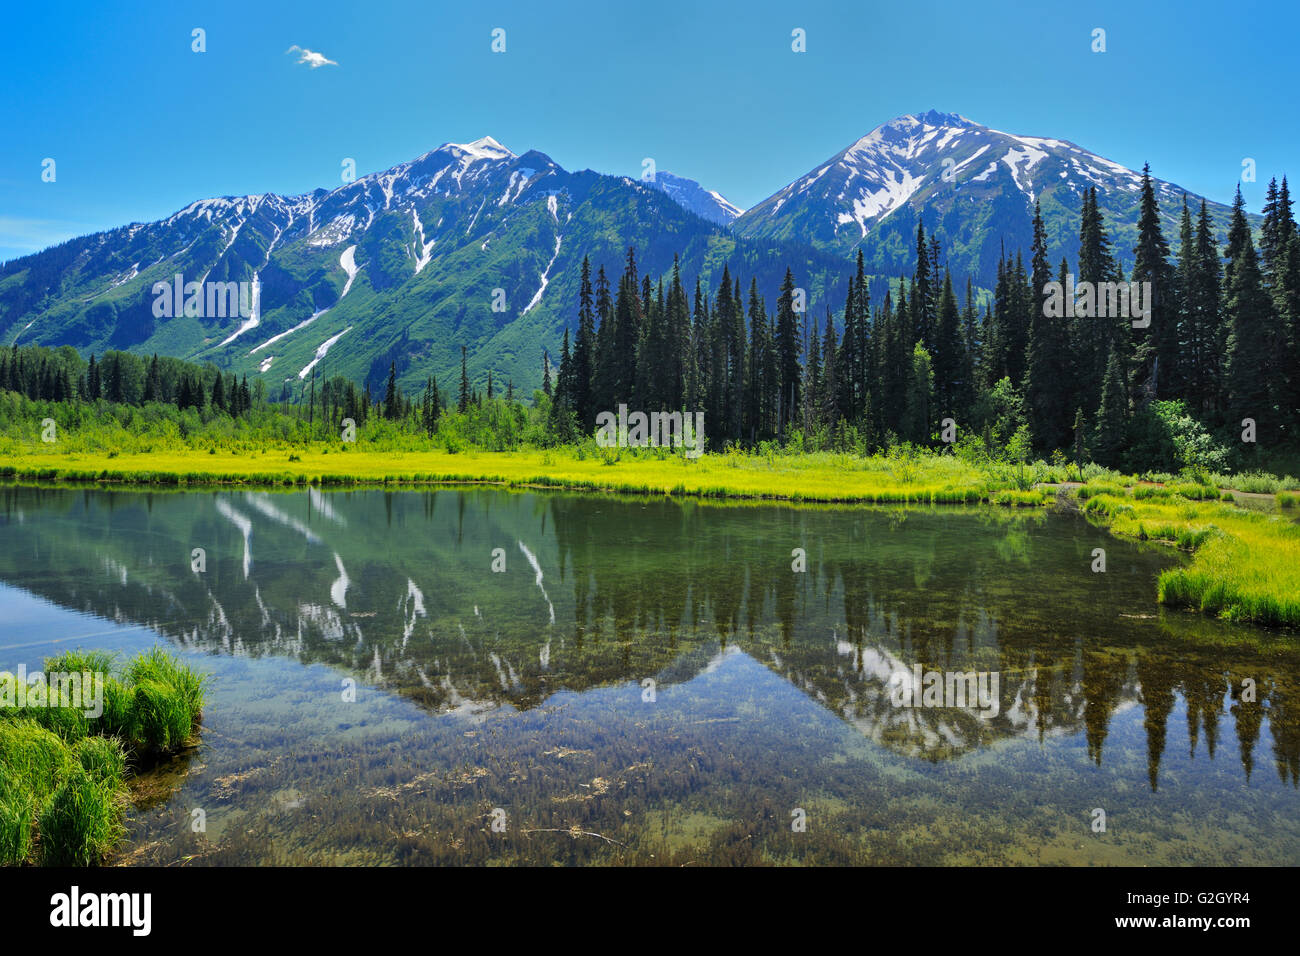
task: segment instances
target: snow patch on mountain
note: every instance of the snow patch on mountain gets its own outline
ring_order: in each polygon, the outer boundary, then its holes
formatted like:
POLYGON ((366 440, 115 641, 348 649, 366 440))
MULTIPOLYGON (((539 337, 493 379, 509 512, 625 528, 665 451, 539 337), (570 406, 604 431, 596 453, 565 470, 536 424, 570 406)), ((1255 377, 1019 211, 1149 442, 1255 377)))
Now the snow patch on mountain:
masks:
POLYGON ((346 296, 360 268, 355 263, 355 255, 356 245, 351 245, 340 256, 339 264, 348 276, 340 296, 340 300, 346 296))
POLYGON ((728 225, 744 212, 715 191, 706 189, 697 182, 665 171, 658 171, 653 179, 644 181, 644 185, 650 186, 668 196, 684 209, 718 225, 728 225))
POLYGON ((325 358, 331 347, 339 341, 353 327, 349 326, 334 336, 328 339, 319 346, 316 351, 313 360, 306 365, 298 374, 299 379, 305 379, 319 362, 325 358))
MULTIPOLYGON (((425 266, 431 261, 433 248, 436 242, 436 238, 425 243, 422 221, 413 207, 411 211, 416 237, 416 253, 415 274, 418 275, 425 266)), ((349 287, 351 280, 351 273, 349 279, 349 287)))
POLYGON ((549 280, 549 274, 559 254, 561 246, 561 237, 557 235, 555 242, 555 251, 540 278, 540 285, 521 315, 525 315, 535 306, 540 302, 549 280))

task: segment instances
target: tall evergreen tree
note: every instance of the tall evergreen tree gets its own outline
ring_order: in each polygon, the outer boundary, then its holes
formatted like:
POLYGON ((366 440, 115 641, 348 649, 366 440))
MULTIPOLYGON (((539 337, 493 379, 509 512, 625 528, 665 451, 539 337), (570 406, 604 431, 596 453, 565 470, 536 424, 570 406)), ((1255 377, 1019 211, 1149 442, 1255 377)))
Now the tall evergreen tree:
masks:
POLYGON ((466 346, 462 346, 461 376, 458 403, 458 410, 461 414, 465 414, 468 410, 470 403, 470 385, 467 370, 467 350, 466 346))
POLYGON ((1150 283, 1150 300, 1142 304, 1150 310, 1150 325, 1145 330, 1133 329, 1130 318, 1127 330, 1121 325, 1116 334, 1137 336, 1136 357, 1136 380, 1155 398, 1168 398, 1181 392, 1184 375, 1178 364, 1182 352, 1178 314, 1171 301, 1171 287, 1174 276, 1169 261, 1170 250, 1162 231, 1148 163, 1143 169, 1137 242, 1131 282, 1150 283))
POLYGON ((777 303, 775 346, 777 357, 777 378, 774 384, 777 394, 777 405, 779 412, 776 428, 778 434, 784 434, 785 428, 802 404, 801 360, 802 344, 802 333, 799 315, 794 308, 795 287, 792 272, 787 268, 777 303))
MULTIPOLYGON (((1070 386, 1071 362, 1067 319, 1063 316, 1048 316, 1047 287, 1052 280, 1047 250, 1048 242, 1039 207, 1036 202, 1033 224, 1033 240, 1031 262, 1032 307, 1027 345, 1025 395, 1031 434, 1039 451, 1049 451, 1065 447, 1070 436, 1072 390, 1070 386)), ((1066 283, 1066 264, 1062 261, 1058 282, 1066 283)))
POLYGON ((390 371, 387 379, 383 404, 383 417, 388 420, 395 420, 399 418, 400 402, 396 380, 395 360, 390 365, 390 371))

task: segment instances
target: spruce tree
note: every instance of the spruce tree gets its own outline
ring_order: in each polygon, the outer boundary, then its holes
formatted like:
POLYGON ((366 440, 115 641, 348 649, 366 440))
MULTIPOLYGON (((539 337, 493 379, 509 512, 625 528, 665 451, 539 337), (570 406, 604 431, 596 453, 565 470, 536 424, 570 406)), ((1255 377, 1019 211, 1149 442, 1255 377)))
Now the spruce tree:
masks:
POLYGON ((1158 210, 1148 164, 1143 169, 1137 244, 1134 250, 1135 258, 1131 281, 1135 283, 1150 283, 1150 300, 1142 303, 1150 312, 1150 325, 1145 329, 1133 329, 1131 317, 1121 316, 1116 335, 1136 336, 1136 382, 1148 389, 1153 397, 1163 399, 1179 393, 1183 376, 1178 364, 1181 353, 1178 314, 1171 301, 1172 270, 1168 262, 1170 251, 1161 228, 1158 210))
POLYGON ((786 427, 802 404, 801 361, 802 330, 799 315, 794 310, 795 287, 792 272, 787 268, 777 303, 775 346, 778 364, 776 381, 772 383, 777 391, 780 416, 776 424, 777 434, 784 434, 786 427))
POLYGON ((395 360, 390 365, 390 371, 387 380, 383 405, 383 417, 389 420, 396 420, 399 416, 399 399, 396 381, 395 360))
POLYGON ((919 340, 915 345, 912 352, 902 420, 902 439, 917 444, 927 443, 931 434, 934 376, 930 355, 919 340))
POLYGON ((1225 314, 1228 326, 1227 361, 1227 378, 1229 426, 1235 429, 1248 417, 1256 422, 1257 442, 1276 443, 1280 437, 1278 408, 1284 396, 1284 371, 1281 367, 1280 340, 1271 302, 1265 291, 1253 242, 1247 234, 1243 245, 1238 248, 1236 260, 1230 260, 1227 271, 1230 275, 1225 306, 1225 314))
POLYGON ((1113 469, 1119 466, 1121 452, 1125 444, 1128 418, 1128 392, 1121 359, 1113 346, 1110 351, 1101 385, 1100 400, 1096 416, 1096 428, 1092 445, 1094 460, 1113 469))
MULTIPOLYGON (((1041 452, 1064 448, 1070 436, 1071 372, 1068 321, 1064 316, 1048 316, 1047 287, 1052 280, 1047 250, 1048 240, 1038 204, 1036 204, 1033 225, 1033 242, 1031 260, 1032 303, 1027 344, 1025 394, 1030 430, 1034 443, 1041 452)), ((1062 261, 1057 281, 1064 285, 1066 278, 1066 263, 1062 261)))
POLYGON ((973 397, 964 374, 965 362, 959 312, 949 272, 945 270, 937 307, 933 337, 933 368, 935 383, 936 412, 940 417, 949 416, 955 419, 963 418, 970 408, 973 397))
POLYGON ((572 394, 572 406, 584 431, 594 427, 595 412, 591 399, 596 332, 595 327, 595 309, 591 279, 589 258, 584 256, 581 271, 579 297, 579 319, 573 355, 572 394))
POLYGON ((462 345, 461 377, 458 404, 458 410, 461 414, 465 414, 468 410, 471 398, 470 391, 470 387, 467 370, 467 347, 462 345))

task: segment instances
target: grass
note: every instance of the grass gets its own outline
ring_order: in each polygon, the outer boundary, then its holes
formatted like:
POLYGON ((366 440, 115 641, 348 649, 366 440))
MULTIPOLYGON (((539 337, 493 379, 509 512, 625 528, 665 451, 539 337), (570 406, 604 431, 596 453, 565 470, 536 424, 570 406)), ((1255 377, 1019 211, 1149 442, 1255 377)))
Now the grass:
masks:
POLYGON ((207 679, 161 648, 153 648, 117 671, 114 656, 101 652, 72 651, 45 660, 43 673, 92 673, 95 690, 102 694, 103 713, 88 719, 79 707, 0 707, 0 864, 89 865, 103 860, 122 838, 128 796, 127 779, 132 767, 185 745, 192 737, 201 719, 207 679))
POLYGON ((1160 575, 1157 585, 1158 601, 1171 606, 1190 608, 1226 619, 1268 626, 1300 627, 1300 527, 1281 516, 1245 510, 1222 502, 1150 497, 1144 499, 1106 494, 1091 497, 1085 509, 1088 514, 1105 522, 1113 533, 1142 540, 1161 541, 1194 553, 1188 566, 1169 569, 1160 575))
POLYGON ((182 452, 157 452, 109 459, 105 454, 33 454, 0 469, 0 477, 71 482, 112 482, 171 485, 408 485, 467 482, 704 497, 739 497, 804 501, 892 503, 975 503, 988 500, 992 492, 1016 487, 1014 482, 951 456, 926 455, 861 457, 843 454, 771 455, 716 454, 695 459, 647 450, 621 450, 606 456, 583 457, 557 450, 449 453, 441 450, 409 452, 371 451, 339 445, 305 447, 294 455, 256 458, 223 453, 206 457, 203 470, 195 470, 195 456, 182 452))

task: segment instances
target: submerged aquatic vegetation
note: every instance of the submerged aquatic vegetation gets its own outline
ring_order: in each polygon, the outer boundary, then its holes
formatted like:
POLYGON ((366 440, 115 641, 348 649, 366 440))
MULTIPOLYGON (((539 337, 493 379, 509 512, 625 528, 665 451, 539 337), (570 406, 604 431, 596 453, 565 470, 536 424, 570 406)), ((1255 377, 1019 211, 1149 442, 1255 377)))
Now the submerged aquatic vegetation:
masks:
POLYGON ((35 860, 48 865, 89 865, 104 859, 123 837, 128 768, 143 759, 176 750, 190 739, 201 717, 207 679, 159 647, 132 660, 118 677, 113 676, 114 656, 101 652, 68 652, 46 660, 43 672, 91 675, 92 681, 77 704, 0 708, 0 865, 13 865, 35 860), (88 700, 102 701, 101 714, 86 716, 84 706, 88 700))

